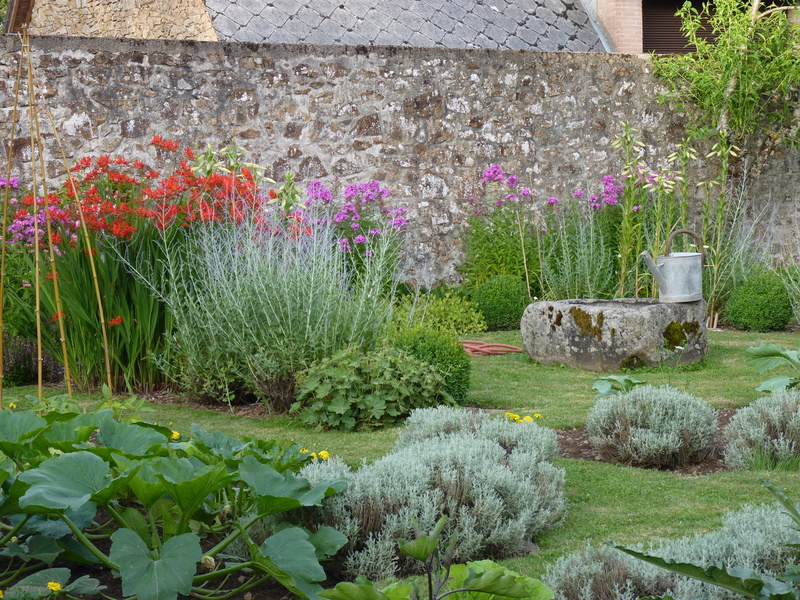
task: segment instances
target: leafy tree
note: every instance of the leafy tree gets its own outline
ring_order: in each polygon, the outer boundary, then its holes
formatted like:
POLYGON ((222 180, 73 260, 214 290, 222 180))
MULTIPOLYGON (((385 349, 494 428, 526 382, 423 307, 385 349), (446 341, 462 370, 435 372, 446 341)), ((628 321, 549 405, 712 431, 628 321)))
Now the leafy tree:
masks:
POLYGON ((778 6, 752 0, 749 5, 741 0, 716 0, 704 4, 700 11, 687 1, 678 13, 682 21, 682 30, 696 50, 688 54, 660 57, 655 60, 655 72, 662 77, 669 91, 662 99, 675 102, 677 106, 698 116, 690 125, 692 137, 716 141, 718 150, 729 150, 736 145, 754 156, 755 175, 760 171, 766 159, 778 145, 795 146, 800 142, 800 60, 800 27, 789 20, 790 11, 800 6, 778 6), (709 28, 712 35, 706 38, 709 28))

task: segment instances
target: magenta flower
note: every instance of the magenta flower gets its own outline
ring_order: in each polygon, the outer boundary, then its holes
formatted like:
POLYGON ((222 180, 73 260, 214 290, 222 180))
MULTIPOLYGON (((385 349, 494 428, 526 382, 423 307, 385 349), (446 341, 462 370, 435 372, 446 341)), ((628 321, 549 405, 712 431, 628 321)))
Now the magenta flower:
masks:
POLYGON ((636 205, 632 207, 632 211, 634 212, 638 212, 641 208, 642 210, 642 205, 636 205))
POLYGON ((353 240, 353 242, 357 244, 361 244, 366 243, 367 239, 365 236, 358 234, 353 240))
POLYGON ((521 195, 524 196, 529 196, 531 195, 531 191, 530 188, 522 188, 520 192, 521 195))
POLYGON ((584 194, 583 190, 579 189, 575 189, 577 190, 574 190, 573 195, 575 197, 582 197, 584 194))
POLYGON ((484 170, 483 176, 480 183, 484 183, 488 181, 492 181, 501 182, 505 180, 506 176, 501 166, 499 165, 492 165, 484 170))
POLYGON ((510 187, 515 187, 518 185, 519 179, 517 175, 512 174, 507 177, 506 184, 510 187))
POLYGON ((349 242, 348 238, 340 238, 339 243, 340 251, 344 252, 348 252, 352 249, 349 242))
POLYGON ((558 204, 559 202, 558 198, 554 197, 549 197, 547 201, 547 204, 552 205, 558 204))

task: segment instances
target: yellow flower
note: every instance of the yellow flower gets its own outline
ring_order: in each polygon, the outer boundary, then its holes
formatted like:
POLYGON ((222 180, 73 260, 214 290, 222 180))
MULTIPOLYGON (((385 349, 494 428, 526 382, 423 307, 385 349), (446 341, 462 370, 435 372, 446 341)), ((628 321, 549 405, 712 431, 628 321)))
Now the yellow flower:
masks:
POLYGON ((310 456, 313 460, 317 460, 317 454, 315 453, 311 453, 310 456))
POLYGON ((61 591, 62 587, 60 583, 51 581, 47 583, 47 588, 53 592, 57 593, 57 592, 61 591))
POLYGON ((536 419, 540 419, 544 416, 538 413, 537 413, 532 416, 536 419))
POLYGON ((329 452, 323 450, 318 453, 319 458, 323 460, 329 460, 330 456, 329 452))
POLYGON ((529 416, 526 416, 520 421, 525 422, 531 422, 534 420, 533 417, 529 416))
POLYGON ((0 598, 1 600, 4 596, 4 594, 2 590, 0 590, 0 598))
POLYGON ((300 453, 307 454, 311 451, 306 448, 301 448, 299 451, 300 453))
POLYGON ((171 439, 174 440, 179 440, 181 436, 181 434, 177 431, 173 430, 171 435, 171 439))
MULTIPOLYGON (((17 407, 17 405, 15 403, 11 402, 8 404, 8 408, 11 409, 16 409, 17 407)), ((1 596, 0 596, 1 599, 3 597, 1 596)))
POLYGON ((516 421, 520 419, 520 416, 516 414, 509 412, 504 413, 504 415, 508 418, 513 421, 516 421))

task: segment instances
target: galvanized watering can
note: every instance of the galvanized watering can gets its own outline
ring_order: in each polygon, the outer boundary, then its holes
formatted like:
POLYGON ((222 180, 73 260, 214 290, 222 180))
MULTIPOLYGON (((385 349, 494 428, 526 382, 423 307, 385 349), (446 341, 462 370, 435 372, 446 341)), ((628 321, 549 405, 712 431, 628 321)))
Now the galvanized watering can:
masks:
POLYGON ((705 258, 701 239, 697 234, 689 230, 683 229, 673 232, 667 239, 665 255, 659 256, 655 262, 647 250, 641 253, 659 287, 659 298, 661 302, 690 302, 702 300, 702 269, 705 258), (700 252, 682 252, 670 253, 671 243, 677 234, 689 234, 695 238, 700 252))

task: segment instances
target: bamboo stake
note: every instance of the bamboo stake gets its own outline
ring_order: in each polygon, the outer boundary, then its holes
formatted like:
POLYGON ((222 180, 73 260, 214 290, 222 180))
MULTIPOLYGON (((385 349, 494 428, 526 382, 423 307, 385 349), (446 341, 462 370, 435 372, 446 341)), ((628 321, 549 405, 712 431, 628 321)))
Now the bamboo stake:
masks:
POLYGON ((36 326, 37 356, 37 396, 40 402, 43 402, 43 367, 42 344, 41 309, 41 284, 38 215, 36 159, 37 148, 40 153, 42 148, 38 146, 38 141, 34 134, 34 112, 33 107, 35 100, 33 93, 32 62, 30 48, 30 42, 25 28, 23 28, 23 39, 22 48, 26 55, 28 71, 27 75, 29 104, 29 120, 31 155, 32 168, 31 173, 33 202, 34 262, 35 307, 34 311, 36 326))
POLYGON ((3 204, 2 233, 0 235, 0 284, 0 411, 4 408, 3 390, 4 374, 4 307, 7 251, 8 219, 8 210, 10 198, 10 181, 11 177, 15 137, 22 77, 22 51, 18 59, 18 70, 15 82, 14 97, 10 135, 7 156, 8 160, 6 172, 6 183, 3 204))
MULTIPOLYGON (((54 288, 54 296, 62 353, 64 361, 64 373, 67 390, 69 397, 73 395, 64 321, 65 314, 62 308, 60 292, 60 287, 56 265, 56 255, 53 243, 53 234, 52 221, 49 209, 48 193, 45 168, 43 157, 43 146, 37 105, 33 103, 33 111, 35 122, 36 136, 40 149, 39 159, 42 178, 42 185, 45 202, 45 217, 49 256, 50 273, 54 288)), ((36 86, 41 90, 41 86, 35 81, 36 86)), ((33 87, 34 98, 37 87, 33 87)), ((44 102, 43 93, 40 99, 44 102)))
POLYGON ((110 355, 105 315, 102 298, 92 244, 81 203, 79 202, 77 186, 71 174, 71 170, 52 115, 48 104, 43 102, 54 136, 59 151, 66 171, 69 185, 72 192, 78 211, 81 229, 86 245, 98 308, 103 344, 107 383, 109 390, 113 393, 114 388, 112 380, 110 355))

